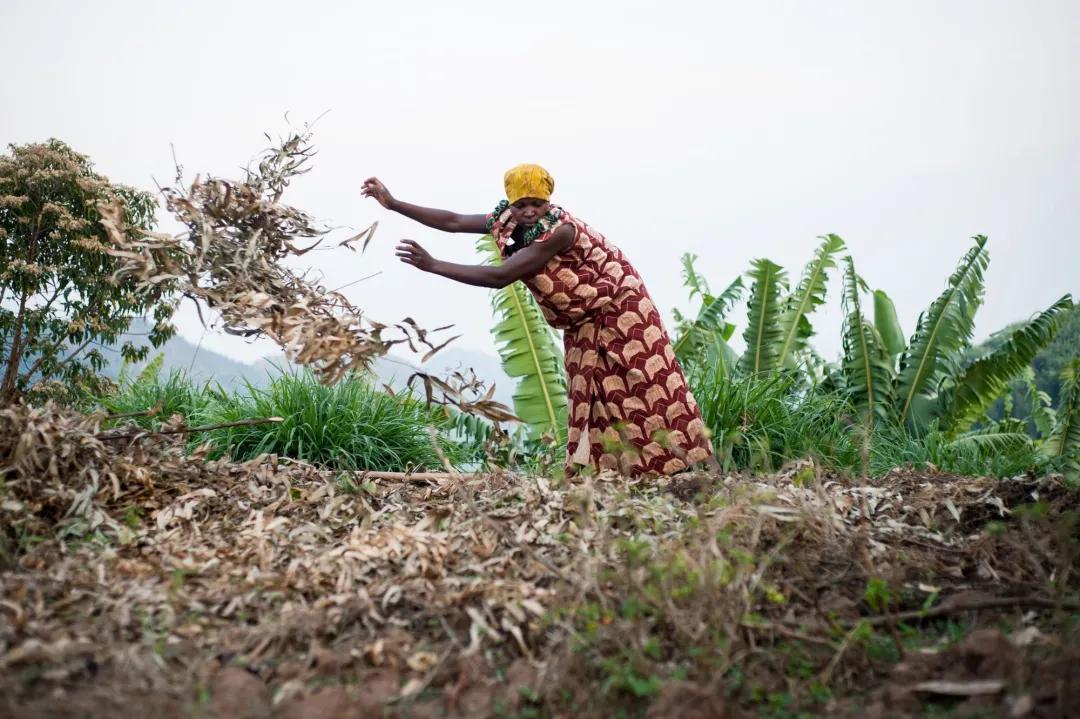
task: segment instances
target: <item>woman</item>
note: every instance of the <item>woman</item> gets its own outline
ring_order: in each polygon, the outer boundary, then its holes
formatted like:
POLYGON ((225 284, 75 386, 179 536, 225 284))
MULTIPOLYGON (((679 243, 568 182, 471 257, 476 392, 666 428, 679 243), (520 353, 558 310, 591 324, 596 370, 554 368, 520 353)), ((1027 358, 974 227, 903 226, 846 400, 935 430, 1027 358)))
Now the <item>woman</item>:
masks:
POLYGON ((413 240, 401 240, 396 253, 407 265, 471 285, 498 289, 520 279, 531 290, 549 323, 564 332, 565 364, 568 380, 568 471, 584 466, 619 470, 627 474, 658 473, 668 475, 711 457, 712 449, 697 406, 674 355, 659 314, 640 277, 621 251, 585 223, 549 201, 554 187, 553 178, 540 166, 525 164, 511 169, 503 177, 507 196, 492 213, 467 215, 421 207, 396 200, 376 177, 365 181, 362 193, 389 209, 433 228, 449 232, 492 234, 505 260, 497 266, 457 264, 436 260, 413 240))

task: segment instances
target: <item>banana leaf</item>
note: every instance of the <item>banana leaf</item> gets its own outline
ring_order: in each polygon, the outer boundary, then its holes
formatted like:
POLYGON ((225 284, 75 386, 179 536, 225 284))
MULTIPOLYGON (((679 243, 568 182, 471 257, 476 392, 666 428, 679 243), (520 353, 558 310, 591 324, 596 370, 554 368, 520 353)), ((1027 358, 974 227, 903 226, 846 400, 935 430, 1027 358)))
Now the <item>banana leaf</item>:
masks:
POLYGON ((984 414, 993 402, 1007 390, 1010 382, 1023 374, 1038 353, 1052 341, 1065 316, 1072 308, 1071 296, 1065 295, 1049 308, 1015 330, 999 348, 968 366, 959 377, 955 385, 948 388, 944 394, 942 402, 944 409, 941 425, 946 432, 952 434, 963 431, 984 414))
POLYGON ((883 290, 874 290, 874 324, 885 348, 894 361, 903 352, 906 347, 902 329, 899 323, 895 307, 890 297, 883 290))
POLYGON ((1023 432, 971 432, 957 437, 948 443, 948 447, 953 450, 974 452, 984 456, 1004 453, 1024 445, 1030 445, 1032 441, 1031 437, 1023 432))
POLYGON ((1080 484, 1080 358, 1073 358, 1070 364, 1065 367, 1061 376, 1062 383, 1059 405, 1057 409, 1057 424, 1053 433, 1043 447, 1043 452, 1047 457, 1061 459, 1064 476, 1075 486, 1080 484))
POLYGON ((1057 422, 1057 418, 1052 399, 1049 394, 1038 387, 1034 370, 1030 366, 1025 369, 1022 377, 1024 384, 1031 418, 1039 437, 1046 439, 1052 435, 1057 422))
POLYGON ((900 422, 920 427, 924 424, 930 411, 935 407, 937 389, 947 377, 957 370, 961 353, 969 344, 976 310, 981 305, 984 288, 983 274, 989 262, 985 236, 976 236, 974 247, 966 253, 959 266, 950 277, 946 289, 919 318, 918 326, 901 360, 899 373, 894 384, 898 405, 897 417, 900 422), (915 402, 920 397, 930 402, 915 402))
POLYGON ((845 247, 843 240, 836 235, 830 234, 820 238, 822 242, 816 251, 814 259, 808 264, 798 285, 786 301, 780 322, 782 335, 777 352, 780 364, 785 367, 794 366, 796 356, 808 348, 808 340, 814 333, 808 317, 816 308, 825 302, 827 287, 828 271, 837 266, 833 256, 845 247))
MULTIPOLYGON (((536 439, 548 433, 565 442, 567 426, 567 387, 562 352, 555 335, 528 289, 519 281, 493 292, 492 302, 495 314, 499 320, 492 330, 505 373, 517 380, 513 401, 515 413, 529 429, 530 437, 536 439)), ((485 235, 478 240, 477 247, 493 265, 502 262, 492 235, 485 235)))
MULTIPOLYGON (((672 346, 678 361, 685 366, 701 357, 704 351, 717 341, 726 342, 734 332, 734 326, 724 319, 731 307, 741 299, 744 286, 741 277, 737 277, 720 295, 715 297, 709 294, 706 285, 702 297, 702 305, 695 319, 691 322, 684 323, 672 346)), ((702 284, 696 282, 691 286, 691 297, 701 288, 702 284)))
POLYGON ((889 420, 892 401, 893 364, 875 327, 866 318, 862 309, 861 292, 866 290, 865 282, 856 273, 853 259, 848 255, 845 269, 843 306, 845 311, 844 330, 842 340, 844 354, 842 364, 845 388, 855 407, 864 412, 868 422, 872 423, 876 419, 889 420))
POLYGON ((778 350, 783 334, 780 323, 781 311, 781 291, 786 284, 784 269, 766 258, 754 260, 749 276, 754 280, 748 310, 748 324, 743 335, 747 347, 739 362, 739 371, 745 375, 756 375, 770 372, 777 368, 779 359, 778 350))

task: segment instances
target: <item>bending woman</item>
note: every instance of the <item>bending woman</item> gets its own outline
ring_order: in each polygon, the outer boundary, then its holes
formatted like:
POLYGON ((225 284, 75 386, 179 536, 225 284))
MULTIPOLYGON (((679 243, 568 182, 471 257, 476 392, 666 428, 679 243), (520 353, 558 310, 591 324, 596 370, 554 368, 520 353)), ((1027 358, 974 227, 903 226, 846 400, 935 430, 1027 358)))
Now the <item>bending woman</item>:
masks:
POLYGON ((576 471, 584 466, 618 470, 626 474, 660 473, 668 475, 712 457, 712 449, 697 406, 676 359, 659 313, 636 270, 619 249, 582 221, 549 201, 554 187, 553 178, 538 165, 520 165, 505 173, 506 198, 491 213, 466 215, 414 205, 396 200, 376 177, 365 181, 362 193, 388 208, 427 226, 447 232, 492 234, 505 261, 497 266, 456 264, 437 260, 413 240, 401 240, 396 255, 418 269, 472 285, 499 289, 517 280, 523 281, 536 299, 548 323, 563 331, 568 389, 568 420, 567 470, 576 471))

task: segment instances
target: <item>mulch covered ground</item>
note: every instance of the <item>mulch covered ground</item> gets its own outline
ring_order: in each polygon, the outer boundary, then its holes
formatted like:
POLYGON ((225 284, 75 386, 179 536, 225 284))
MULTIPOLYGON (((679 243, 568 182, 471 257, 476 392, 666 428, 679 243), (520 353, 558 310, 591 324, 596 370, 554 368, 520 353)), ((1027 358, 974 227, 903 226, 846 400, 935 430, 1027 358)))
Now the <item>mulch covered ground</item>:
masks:
POLYGON ((0 409, 0 716, 294 717, 399 716, 697 716, 1070 716, 1080 708, 1077 496, 1054 478, 985 479, 903 469, 874 481, 825 476, 808 462, 771 476, 685 476, 663 481, 604 476, 564 481, 499 473, 431 481, 367 481, 269 457, 244 464, 206 461, 168 437, 110 439, 96 418, 52 407, 0 409))

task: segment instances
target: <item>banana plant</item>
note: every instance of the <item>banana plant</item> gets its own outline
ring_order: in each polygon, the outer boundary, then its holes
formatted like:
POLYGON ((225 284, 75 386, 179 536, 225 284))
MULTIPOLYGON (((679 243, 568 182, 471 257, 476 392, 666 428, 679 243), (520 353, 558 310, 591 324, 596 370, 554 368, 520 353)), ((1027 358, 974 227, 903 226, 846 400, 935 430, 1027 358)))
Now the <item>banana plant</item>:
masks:
POLYGON ((1065 295, 1049 308, 1014 330, 1005 343, 986 356, 979 359, 964 368, 956 378, 943 387, 939 410, 946 431, 966 428, 982 416, 994 401, 1008 390, 1010 382, 1023 374, 1039 351, 1051 342, 1067 313, 1072 310, 1071 296, 1065 295))
MULTIPOLYGON (((529 429, 530 439, 540 439, 545 433, 557 438, 565 444, 567 425, 567 386, 562 353, 554 333, 528 289, 519 281, 493 292, 492 302, 497 321, 493 329, 504 371, 517 382, 513 397, 515 414, 529 429)), ((478 240, 477 247, 492 265, 502 261, 493 237, 487 234, 478 240)))
POLYGON ((892 413, 892 383, 894 375, 893 360, 876 326, 867 319, 862 310, 861 293, 867 289, 864 280, 856 273, 853 259, 849 255, 845 259, 844 290, 843 303, 845 314, 843 337, 843 357, 841 368, 844 375, 843 385, 855 408, 863 412, 869 425, 877 419, 888 420, 892 413))
POLYGON ((860 296, 868 288, 856 273, 851 256, 846 257, 844 305, 843 361, 827 380, 827 388, 847 392, 856 408, 867 413, 868 420, 891 420, 919 433, 925 433, 933 423, 946 437, 972 447, 988 448, 1017 440, 1013 427, 994 426, 999 444, 994 446, 985 431, 971 429, 997 397, 1007 390, 1009 382, 1022 375, 1040 349, 1049 344, 1073 305, 1068 294, 1031 320, 1015 328, 1003 345, 988 355, 966 365, 962 358, 969 347, 975 312, 983 300, 983 274, 990 260, 985 248, 986 238, 979 235, 948 281, 947 287, 921 316, 910 342, 905 344, 892 300, 881 289, 873 293, 874 317, 872 324, 866 317, 860 296))
POLYGON ((1066 480, 1075 486, 1080 485, 1080 358, 1073 358, 1070 364, 1065 367, 1061 376, 1062 383, 1059 405, 1057 409, 1057 422, 1053 432, 1041 448, 1047 458, 1059 461, 1066 480))
POLYGON ((983 274, 990 260, 985 247, 986 237, 976 235, 974 247, 966 253, 959 266, 949 279, 946 289, 919 318, 916 330, 902 355, 894 389, 897 399, 896 419, 903 425, 924 428, 928 425, 940 382, 951 370, 955 371, 959 356, 970 343, 975 313, 981 304, 984 290, 983 274))
POLYGON ((846 247, 838 235, 830 234, 819 238, 821 242, 813 258, 805 267, 799 282, 791 293, 787 292, 786 274, 782 267, 767 259, 755 260, 749 273, 753 283, 748 308, 748 324, 743 335, 747 347, 737 366, 744 375, 761 375, 815 361, 809 341, 814 333, 809 316, 825 302, 829 270, 836 268, 835 256, 846 247))
POLYGON ((1057 414, 1053 406, 1052 399, 1049 394, 1038 387, 1034 370, 1030 366, 1025 368, 1022 377, 1029 406, 1029 413, 1036 432, 1043 437, 1051 437, 1057 422, 1057 414))
POLYGON ((744 287, 741 277, 737 277, 720 295, 712 296, 706 279, 696 271, 694 264, 698 258, 695 254, 685 253, 682 257, 684 285, 690 290, 689 299, 700 296, 701 306, 695 318, 691 321, 675 309, 676 335, 673 347, 677 360, 685 367, 705 359, 709 361, 719 360, 728 366, 732 365, 731 358, 734 354, 727 342, 736 328, 725 319, 727 313, 741 299, 744 287))
POLYGON ((788 368, 795 366, 797 358, 805 353, 809 348, 809 339, 814 333, 808 317, 819 306, 825 303, 828 277, 828 271, 836 267, 834 256, 845 248, 843 240, 836 235, 830 234, 820 238, 822 241, 815 254, 814 258, 806 267, 798 285, 786 299, 780 320, 781 336, 777 352, 779 365, 788 368))

